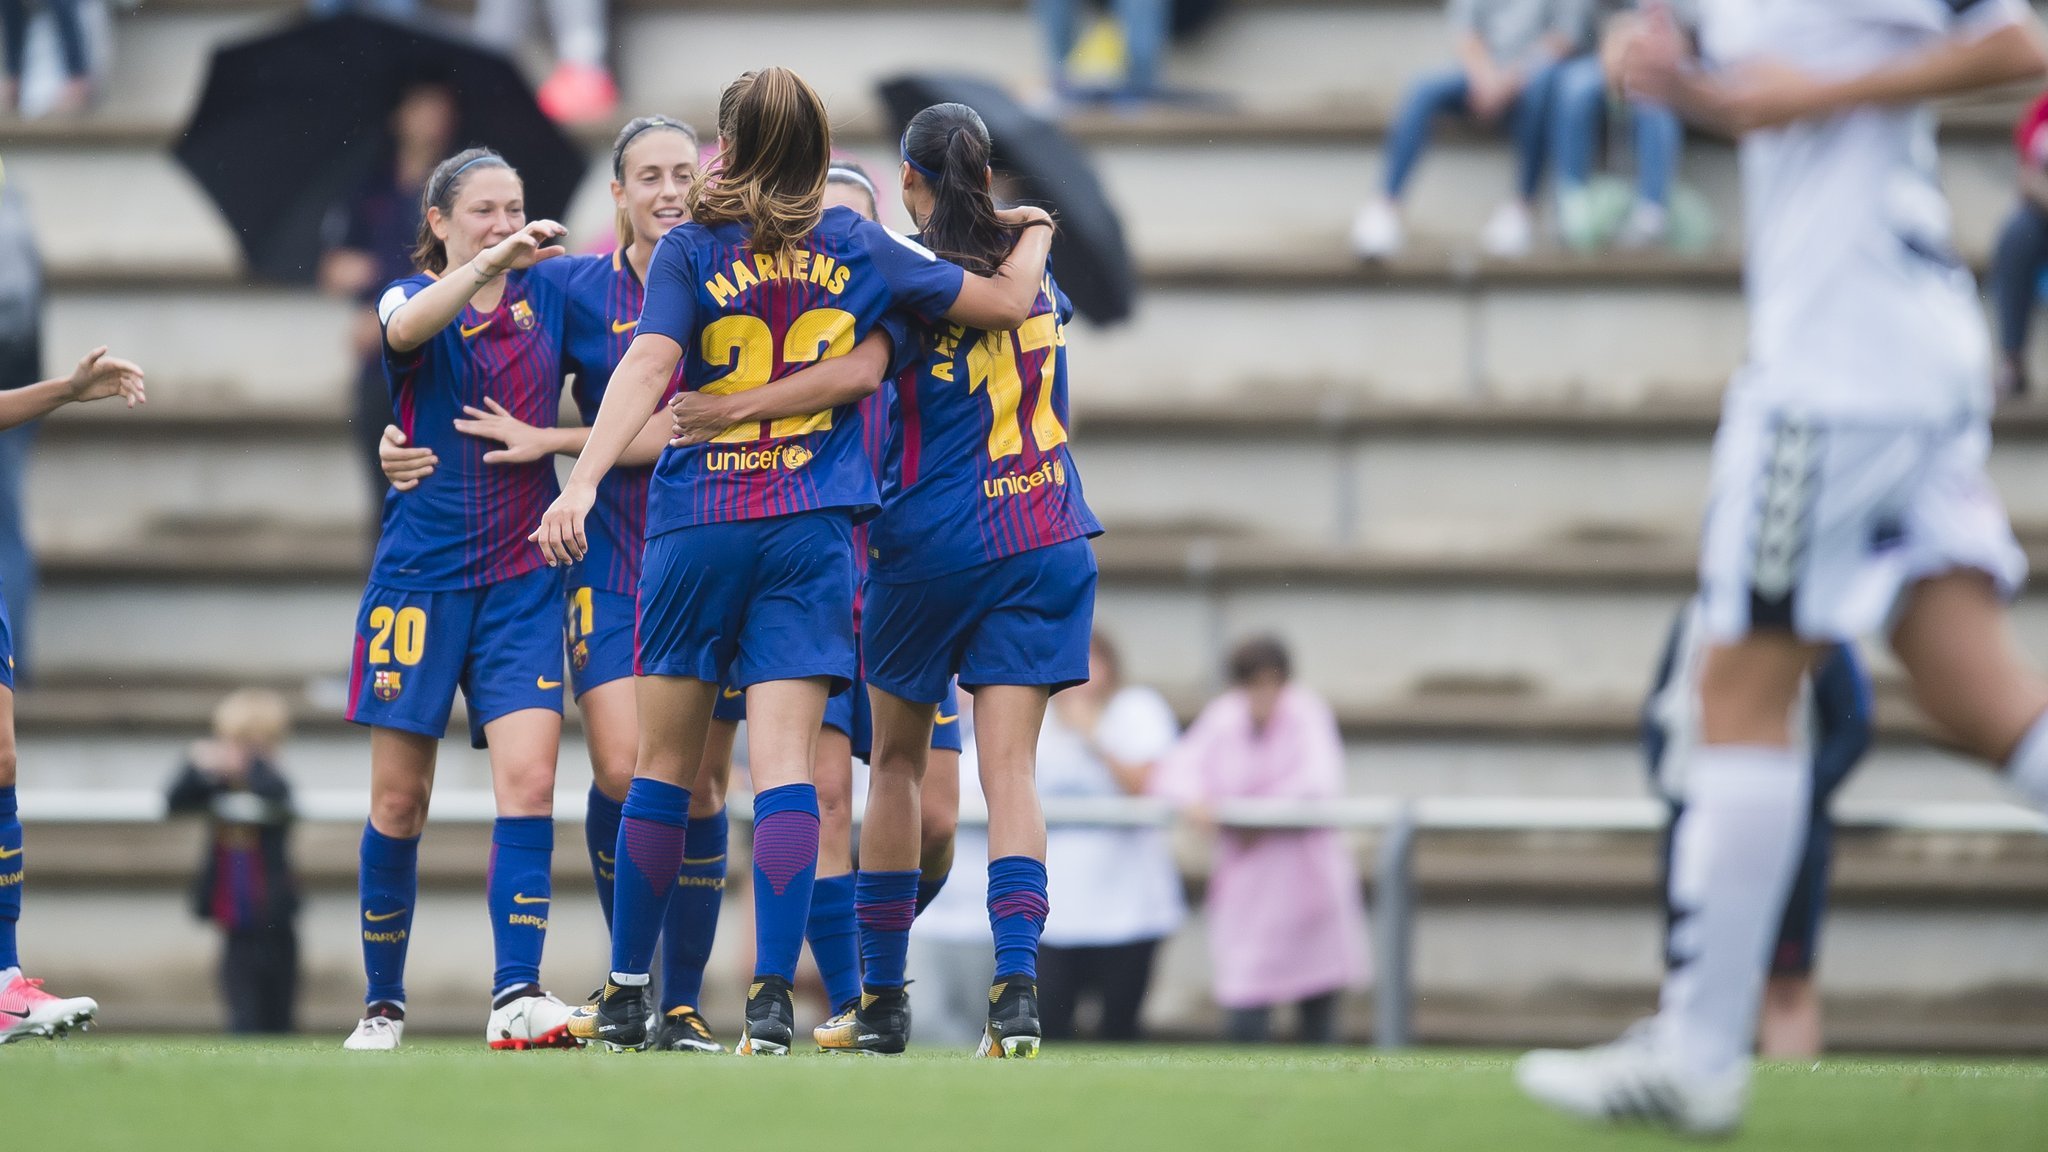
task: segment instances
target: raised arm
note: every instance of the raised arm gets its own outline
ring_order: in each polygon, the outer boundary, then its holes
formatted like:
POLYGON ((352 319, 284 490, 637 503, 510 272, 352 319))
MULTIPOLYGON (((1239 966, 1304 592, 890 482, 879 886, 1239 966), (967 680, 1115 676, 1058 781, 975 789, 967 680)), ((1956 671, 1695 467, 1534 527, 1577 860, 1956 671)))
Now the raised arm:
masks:
POLYGON ((959 294, 945 314, 948 319, 978 329, 997 331, 1013 330, 1027 321, 1038 296, 1050 251, 1053 229, 1051 217, 1042 208, 1026 207, 1005 210, 997 214, 1004 224, 1022 229, 1015 246, 994 275, 985 277, 970 273, 964 277, 959 294))
POLYGON ((0 429, 11 428, 43 416, 68 403, 81 403, 116 396, 124 398, 129 409, 146 402, 142 369, 131 362, 107 355, 108 349, 103 346, 85 354, 68 377, 54 378, 13 390, 0 391, 0 429))
POLYGON ((577 463, 562 493, 546 513, 541 524, 529 538, 539 545, 552 566, 580 561, 587 547, 583 523, 595 500, 597 482, 617 464, 629 446, 649 423, 683 353, 679 343, 664 335, 644 332, 636 336, 608 383, 605 396, 577 463))
POLYGON ((540 261, 567 253, 564 247, 550 243, 566 233, 565 227, 553 221, 543 220, 531 222, 501 242, 480 253, 461 268, 447 270, 431 284, 417 292, 383 318, 386 344, 400 354, 418 349, 453 322, 481 288, 510 269, 528 267, 540 261))
POLYGON ((878 326, 848 354, 820 361, 774 382, 742 392, 714 395, 700 391, 679 393, 668 406, 672 421, 667 442, 679 448, 707 442, 734 425, 814 414, 859 401, 878 390, 890 363, 894 341, 878 326))

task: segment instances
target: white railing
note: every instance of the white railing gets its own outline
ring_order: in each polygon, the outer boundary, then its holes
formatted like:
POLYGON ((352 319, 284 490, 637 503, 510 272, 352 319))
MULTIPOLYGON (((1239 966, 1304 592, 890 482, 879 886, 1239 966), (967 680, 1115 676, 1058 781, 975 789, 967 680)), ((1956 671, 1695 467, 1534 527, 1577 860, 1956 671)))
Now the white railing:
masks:
MULTIPOLYGON (((1348 797, 1317 801, 1242 800, 1216 806, 1211 817, 1221 827, 1268 830, 1330 828, 1380 833, 1374 881, 1373 932, 1376 953, 1375 1042, 1385 1048, 1405 1047, 1409 1041, 1413 991, 1411 973, 1416 902, 1412 863, 1415 835, 1424 832, 1653 832, 1663 827, 1667 813, 1664 803, 1648 798, 1431 797, 1417 799, 1348 797)), ((1946 834, 2048 834, 2048 817, 2013 804, 1840 802, 1835 807, 1837 825, 1846 829, 1946 834)), ((148 823, 167 818, 163 794, 144 790, 34 790, 21 793, 20 808, 35 823, 148 823)), ((1062 826, 1168 827, 1175 822, 1175 809, 1159 799, 1116 797, 1048 797, 1042 802, 1048 824, 1062 826)), ((368 813, 367 791, 327 789, 298 791, 294 806, 301 820, 360 823, 368 813)), ((493 796, 483 790, 448 790, 433 795, 433 823, 483 823, 495 818, 493 796)), ((566 790, 555 795, 557 819, 581 820, 586 792, 566 790)), ((728 814, 743 821, 751 818, 751 796, 737 793, 729 799, 728 814)), ((969 826, 986 823, 986 809, 965 807, 960 821, 969 826)))

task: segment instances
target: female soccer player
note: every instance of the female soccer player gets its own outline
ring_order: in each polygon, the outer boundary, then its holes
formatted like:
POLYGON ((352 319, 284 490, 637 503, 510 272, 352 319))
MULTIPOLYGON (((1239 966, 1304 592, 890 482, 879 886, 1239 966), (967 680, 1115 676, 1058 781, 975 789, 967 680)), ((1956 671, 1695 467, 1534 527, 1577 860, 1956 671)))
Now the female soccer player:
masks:
MULTIPOLYGON (((813 772, 820 806, 820 860, 805 934, 835 1014, 814 1033, 822 1046, 850 1024, 862 989, 852 852, 852 757, 871 757, 870 707, 864 680, 857 674, 853 687, 828 699, 813 772)), ((921 856, 915 908, 918 913, 936 897, 950 871, 959 809, 958 773, 961 748, 957 701, 950 683, 930 740, 935 772, 929 773, 921 804, 921 856)), ((810 369, 745 394, 717 395, 701 391, 679 393, 671 403, 677 447, 706 442, 742 418, 735 401, 748 403, 756 419, 775 419, 817 410, 824 400, 806 378, 823 369, 810 369)), ((835 162, 828 171, 825 206, 846 206, 872 222, 878 219, 877 189, 865 170, 853 162, 835 162)), ((879 485, 894 401, 893 387, 886 382, 860 401, 864 450, 879 485)), ((852 532, 857 580, 854 605, 856 640, 867 567, 867 525, 858 523, 852 532)), ((892 336, 869 336, 869 341, 889 348, 897 368, 907 363, 914 348, 896 348, 893 341, 909 331, 891 322, 892 336)))
MULTIPOLYGON (((719 684, 747 694, 755 810, 756 972, 738 1052, 786 1055, 794 1032, 790 990, 813 886, 819 815, 810 776, 827 697, 853 679, 851 521, 876 507, 873 478, 860 454, 858 410, 846 405, 804 417, 745 424, 704 445, 665 451, 649 494, 649 538, 640 587, 640 753, 616 852, 612 972, 597 1002, 575 1013, 573 1034, 623 1047, 642 1043, 650 953, 681 863, 689 797, 719 684)), ((657 406, 679 362, 686 388, 743 393, 803 364, 850 352, 892 306, 999 327, 1025 319, 1050 241, 1039 228, 994 278, 974 277, 845 210, 822 211, 831 131, 821 98, 791 71, 775 68, 741 78, 718 178, 692 189, 689 223, 669 233, 656 252, 636 339, 618 368, 570 482, 532 535, 551 564, 573 564, 588 552, 584 524, 602 479, 657 406)))
MULTIPOLYGON (((975 697, 977 753, 990 815, 989 911, 996 944, 996 974, 981 1055, 1034 1057, 1041 1039, 1035 987, 1037 945, 1046 914, 1045 827, 1034 784, 1036 746, 1050 693, 1086 681, 1097 569, 1088 539, 1102 530, 1086 505, 1067 443, 1067 376, 1063 326, 1072 308, 1049 274, 1036 287, 1029 317, 1013 332, 960 317, 926 332, 918 360, 899 382, 883 487, 884 510, 870 527, 870 566, 861 636, 876 735, 857 895, 866 968, 862 1006, 835 1046, 866 1051, 901 1051, 908 1038, 908 1008, 903 979, 910 903, 919 877, 918 799, 936 707, 954 678, 975 697)), ((941 103, 914 116, 903 137, 902 193, 925 245, 971 269, 992 267, 1033 236, 1008 227, 990 195, 991 139, 979 115, 965 105, 941 103)))
MULTIPOLYGON (((41 981, 22 975, 16 937, 26 870, 24 837, 17 806, 12 639, 4 607, 0 603, 0 1045, 33 1036, 54 1037, 75 1028, 89 1027, 99 1008, 95 1000, 84 997, 62 998, 43 991, 41 981)), ((68 403, 83 403, 119 395, 131 409, 146 401, 142 369, 129 361, 109 356, 107 347, 99 347, 83 356, 70 375, 0 393, 0 431, 45 415, 68 403)))
POLYGON ((367 1012, 344 1045, 356 1050, 397 1048, 404 1018, 403 969, 417 887, 417 845, 425 822, 438 745, 458 686, 466 698, 473 744, 489 748, 497 805, 487 899, 498 957, 486 1038, 494 1049, 569 1045, 566 1007, 537 984, 551 896, 552 797, 561 719, 561 577, 524 547, 520 530, 558 491, 550 462, 505 467, 485 463, 485 443, 459 435, 452 421, 490 395, 527 421, 551 420, 559 403, 565 296, 563 269, 541 263, 562 254, 559 223, 525 220, 521 179, 500 156, 472 148, 444 161, 427 182, 414 276, 394 283, 378 301, 386 368, 400 425, 412 441, 430 447, 446 465, 415 487, 386 496, 381 536, 357 623, 348 717, 371 728, 371 813, 362 840, 360 890, 367 1012))
POLYGON ((1546 1104, 1593 1119, 1641 1119, 1696 1133, 1725 1133, 1746 1111, 1751 1051, 1771 941, 1801 851, 1811 778, 1788 725, 1802 680, 1829 647, 1885 630, 1923 709, 1963 746, 2005 769, 2020 792, 2048 806, 2048 685, 2017 651, 2004 604, 2021 583, 2026 565, 1987 474, 1992 352, 1976 287, 1948 241, 1950 213, 1939 186, 1932 99, 2041 76, 2048 67, 2038 23, 2016 0, 1722 0, 1703 7, 1703 43, 1717 67, 1700 69, 1666 11, 1654 12, 1627 54, 1630 88, 1740 138, 1748 243, 1749 361, 1726 395, 1703 534, 1701 585, 1708 650, 1701 678, 1701 734, 1688 766, 1687 806, 1672 831, 1671 957, 1657 1017, 1614 1044, 1582 1052, 1531 1053, 1516 1068, 1521 1088, 1546 1104))

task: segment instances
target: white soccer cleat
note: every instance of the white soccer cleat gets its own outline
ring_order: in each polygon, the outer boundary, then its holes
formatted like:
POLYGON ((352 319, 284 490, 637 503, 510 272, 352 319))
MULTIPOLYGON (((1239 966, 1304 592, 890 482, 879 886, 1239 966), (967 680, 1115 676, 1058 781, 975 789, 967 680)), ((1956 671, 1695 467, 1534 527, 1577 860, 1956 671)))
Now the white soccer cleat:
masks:
POLYGON ((381 1015, 374 1015, 359 1020, 351 1034, 344 1042, 343 1049, 354 1051, 384 1051, 397 1050, 401 1045, 405 1021, 381 1015))
POLYGON ((73 1029, 88 1030, 99 1011, 97 1001, 84 997, 61 998, 43 991, 41 980, 23 977, 17 973, 0 990, 0 1045, 31 1037, 54 1038, 65 1036, 73 1029))
POLYGON ((1686 1069, 1654 1038, 1654 1020, 1639 1024, 1612 1044, 1577 1050, 1541 1050, 1528 1053, 1515 1064, 1514 1075, 1520 1090, 1539 1102, 1579 1118, 1603 1122, 1649 1123, 1693 1135, 1715 1136, 1730 1134, 1740 1125, 1746 1109, 1750 1074, 1749 1061, 1741 1061, 1719 1076, 1704 1076, 1686 1069))
POLYGON ((570 1034, 569 1024, 573 1009, 551 994, 542 993, 518 998, 491 1012, 487 1026, 486 1037, 490 1047, 497 1050, 522 1050, 542 1048, 577 1048, 582 1042, 570 1034))
POLYGON ((1375 198, 1360 209, 1354 221, 1351 233, 1351 242, 1354 253, 1362 259, 1381 260, 1390 258, 1398 254, 1404 244, 1403 227, 1397 208, 1386 198, 1375 198))
POLYGON ((1528 206, 1518 201, 1510 201, 1497 208, 1481 233, 1480 244, 1485 256, 1502 259, 1519 259, 1528 256, 1533 246, 1534 222, 1528 206))

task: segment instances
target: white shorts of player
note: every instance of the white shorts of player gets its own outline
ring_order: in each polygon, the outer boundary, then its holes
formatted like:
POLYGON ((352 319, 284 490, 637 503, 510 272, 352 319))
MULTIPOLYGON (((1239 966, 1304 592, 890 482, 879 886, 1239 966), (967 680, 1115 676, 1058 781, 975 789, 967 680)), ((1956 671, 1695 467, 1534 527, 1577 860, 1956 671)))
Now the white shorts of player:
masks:
POLYGON ((1703 537, 1700 578, 1706 634, 1715 642, 1735 640, 1755 628, 1788 628, 1812 642, 1852 641, 1887 631, 1906 591, 1919 580, 1960 568, 1987 572, 2007 599, 2019 592, 2028 567, 1986 468, 1991 441, 1987 417, 1975 416, 1934 423, 1913 420, 1865 421, 1802 415, 1757 397, 1730 397, 1714 446, 1711 487, 1703 537))

